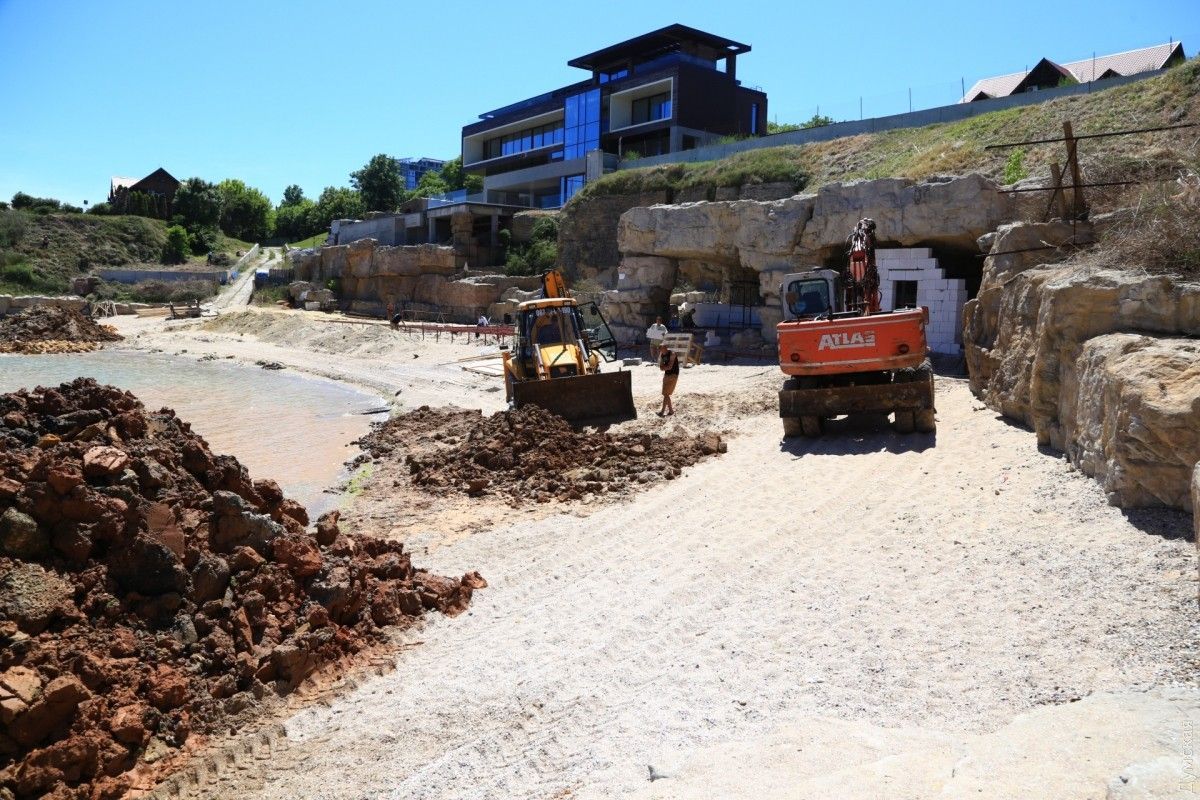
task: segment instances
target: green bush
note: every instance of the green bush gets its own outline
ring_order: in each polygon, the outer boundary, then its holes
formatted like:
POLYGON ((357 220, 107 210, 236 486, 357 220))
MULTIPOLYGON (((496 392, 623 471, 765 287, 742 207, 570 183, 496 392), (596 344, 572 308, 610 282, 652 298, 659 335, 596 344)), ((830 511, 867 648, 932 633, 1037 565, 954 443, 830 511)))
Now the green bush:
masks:
POLYGON ((192 254, 201 255, 212 252, 219 245, 219 231, 214 227, 200 227, 188 234, 188 248, 192 254))
POLYGON ((1003 183, 1007 185, 1015 183, 1027 177, 1028 174, 1023 165, 1024 157, 1026 151, 1022 148, 1016 148, 1011 153, 1006 162, 1004 170, 1003 183))
POLYGON ((25 216, 19 211, 9 209, 0 211, 0 248, 16 246, 24 236, 28 226, 25 216))
POLYGON ((558 237, 558 224, 556 218, 547 216, 537 220, 532 227, 531 232, 531 241, 535 242, 546 241, 551 241, 556 242, 558 237))
POLYGON ((29 286, 33 285, 36 281, 35 273, 31 265, 22 261, 15 263, 6 265, 0 268, 0 278, 6 282, 29 286))
MULTIPOLYGON (((516 276, 538 275, 557 266, 557 227, 553 219, 545 219, 534 225, 534 240, 525 248, 513 247, 506 258, 505 275, 516 276), (538 238, 538 227, 543 222, 551 223, 553 230, 553 238, 538 238)), ((547 236, 547 228, 543 227, 540 232, 543 237, 547 236)))
POLYGON ((182 226, 174 225, 167 229, 166 240, 163 249, 161 259, 165 264, 174 264, 183 263, 190 253, 187 232, 182 226))
POLYGON ((504 272, 509 276, 524 276, 533 274, 532 270, 526 258, 524 249, 514 248, 507 255, 504 272))
POLYGON ((107 216, 112 214, 113 210, 110 204, 106 202, 102 202, 91 206, 86 213, 99 216, 107 216))
POLYGON ((95 293, 96 299, 113 300, 123 302, 172 303, 180 303, 208 298, 216 294, 219 286, 214 282, 202 280, 180 282, 144 281, 132 285, 102 282, 95 293))

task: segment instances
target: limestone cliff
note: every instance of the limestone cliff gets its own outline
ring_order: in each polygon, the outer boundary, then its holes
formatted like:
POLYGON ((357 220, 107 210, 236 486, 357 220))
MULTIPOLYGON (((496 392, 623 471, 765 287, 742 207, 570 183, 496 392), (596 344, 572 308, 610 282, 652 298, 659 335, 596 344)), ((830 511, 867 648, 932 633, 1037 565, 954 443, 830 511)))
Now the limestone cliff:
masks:
POLYGON ((972 391, 994 409, 1034 429, 1040 442, 1064 452, 1082 470, 1103 483, 1113 503, 1124 506, 1163 505, 1190 509, 1193 504, 1189 484, 1200 455, 1200 342, 1186 337, 1200 336, 1200 285, 1180 282, 1171 277, 1069 264, 1044 264, 1048 251, 1031 249, 1092 238, 1087 225, 1008 225, 986 239, 993 254, 986 259, 980 293, 964 309, 964 341, 972 391))
POLYGON ((622 257, 616 290, 605 293, 605 311, 619 338, 631 342, 664 307, 684 265, 721 270, 740 279, 757 279, 766 307, 760 311, 763 337, 773 341, 775 325, 781 318, 777 286, 787 272, 819 265, 844 250, 846 235, 864 215, 876 219, 878 240, 888 246, 935 245, 975 251, 977 239, 1012 217, 1012 203, 992 182, 978 174, 920 182, 893 178, 830 184, 815 192, 772 201, 745 200, 701 202, 631 208, 621 215, 616 238, 622 257))
POLYGON ((322 284, 331 279, 340 281, 339 299, 354 310, 369 313, 382 313, 389 302, 397 307, 442 312, 447 320, 472 323, 480 312, 493 316, 502 295, 509 289, 534 289, 541 279, 535 277, 514 277, 459 271, 453 248, 427 244, 411 246, 380 246, 372 239, 363 239, 344 245, 324 247, 314 251, 296 251, 291 254, 296 279, 322 284))

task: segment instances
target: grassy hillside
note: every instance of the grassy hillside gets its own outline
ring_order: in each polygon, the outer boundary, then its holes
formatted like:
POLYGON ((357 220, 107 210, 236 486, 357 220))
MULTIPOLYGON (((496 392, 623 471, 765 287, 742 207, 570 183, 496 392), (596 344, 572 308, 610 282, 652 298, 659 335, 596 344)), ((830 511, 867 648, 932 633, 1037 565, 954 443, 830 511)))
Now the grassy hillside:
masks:
MULTIPOLYGON (((587 185, 572 203, 584 202, 588 197, 704 187, 739 187, 749 183, 792 182, 798 190, 851 179, 889 177, 925 178, 934 175, 980 172, 1003 182, 1007 166, 1010 177, 1048 174, 1051 161, 1064 162, 1063 143, 1030 147, 1010 165, 1011 150, 984 150, 988 144, 1062 136, 1062 121, 1070 120, 1076 135, 1200 121, 1200 61, 1192 59, 1161 76, 1113 88, 986 114, 957 122, 850 137, 825 142, 757 149, 712 162, 665 165, 619 171, 587 185)), ((1125 180, 1167 176, 1198 166, 1196 129, 1084 141, 1080 146, 1081 162, 1089 181, 1125 180)))
MULTIPOLYGON (((140 265, 161 268, 160 258, 165 241, 167 225, 164 221, 135 216, 104 216, 85 214, 56 214, 42 215, 0 210, 0 294, 56 293, 66 291, 72 278, 103 267, 140 265)), ((228 252, 247 249, 252 245, 223 237, 218 249, 228 252)), ((196 256, 189 263, 203 265, 205 256, 196 256)))

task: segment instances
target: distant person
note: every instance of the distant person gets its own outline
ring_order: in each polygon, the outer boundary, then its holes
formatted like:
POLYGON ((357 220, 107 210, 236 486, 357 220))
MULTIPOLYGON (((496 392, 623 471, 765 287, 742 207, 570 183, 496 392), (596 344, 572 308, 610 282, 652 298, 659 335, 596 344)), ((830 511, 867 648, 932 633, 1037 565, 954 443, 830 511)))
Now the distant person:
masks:
POLYGON ((475 338, 478 339, 480 335, 480 330, 488 327, 490 323, 487 317, 481 313, 477 320, 477 330, 475 334, 475 338))
POLYGON ((663 340, 667 333, 667 329, 663 322, 663 318, 659 315, 653 324, 647 329, 646 334, 649 344, 651 360, 658 361, 659 359, 663 340))
POLYGON ((661 417, 675 414, 671 397, 677 385, 679 374, 679 363, 677 355, 671 349, 663 349, 658 361, 659 366, 663 373, 662 398, 662 404, 657 415, 661 417))
POLYGON ((689 330, 695 328, 694 317, 696 308, 685 302, 679 307, 680 323, 681 330, 689 330))

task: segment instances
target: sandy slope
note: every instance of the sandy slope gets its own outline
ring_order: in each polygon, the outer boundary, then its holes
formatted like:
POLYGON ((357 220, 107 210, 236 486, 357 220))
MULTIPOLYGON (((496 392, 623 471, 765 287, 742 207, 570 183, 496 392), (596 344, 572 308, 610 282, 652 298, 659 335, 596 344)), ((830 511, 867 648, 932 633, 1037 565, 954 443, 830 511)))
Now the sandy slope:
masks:
MULTIPOLYGON (((277 798, 421 798, 675 796, 964 796, 1035 767, 1055 781, 1024 783, 1020 797, 1102 797, 1121 765, 1165 759, 1158 774, 1186 776, 1198 715, 1195 689, 1142 696, 1180 682, 1192 688, 1196 673, 1196 564, 1185 515, 1168 512, 1124 513, 1105 504, 1101 488, 974 401, 961 380, 939 379, 937 439, 845 425, 822 440, 781 443, 772 395, 777 379, 771 368, 706 366, 684 372, 676 424, 736 431, 727 452, 627 502, 543 516, 482 508, 473 525, 395 526, 431 569, 449 574, 478 568, 492 583, 459 619, 433 621, 408 636, 424 643, 396 653, 397 670, 370 680, 329 704, 300 711, 285 722, 290 748, 207 781, 190 796, 277 798), (865 774, 895 775, 878 763, 890 752, 904 769, 906 794, 865 774), (1070 701, 1098 693, 1099 712, 1081 715, 1070 701), (1046 732, 1064 732, 1060 745, 1032 746, 1046 732), (1040 707, 1042 716, 1029 723, 1013 717, 1040 707), (647 764, 672 777, 650 783, 647 764)), ((463 405, 496 404, 489 380, 444 367, 413 371, 391 350, 374 368, 412 394, 436 395, 463 405), (415 388, 424 379, 449 382, 415 388)), ((204 331, 207 346, 319 362, 323 357, 204 331)), ((364 497, 402 519, 414 500, 376 484, 364 497)), ((653 403, 656 370, 634 368, 640 408, 653 403)), ((342 354, 337 363, 351 379, 368 374, 367 359, 342 354)), ((665 425, 645 412, 638 426, 665 425)))

